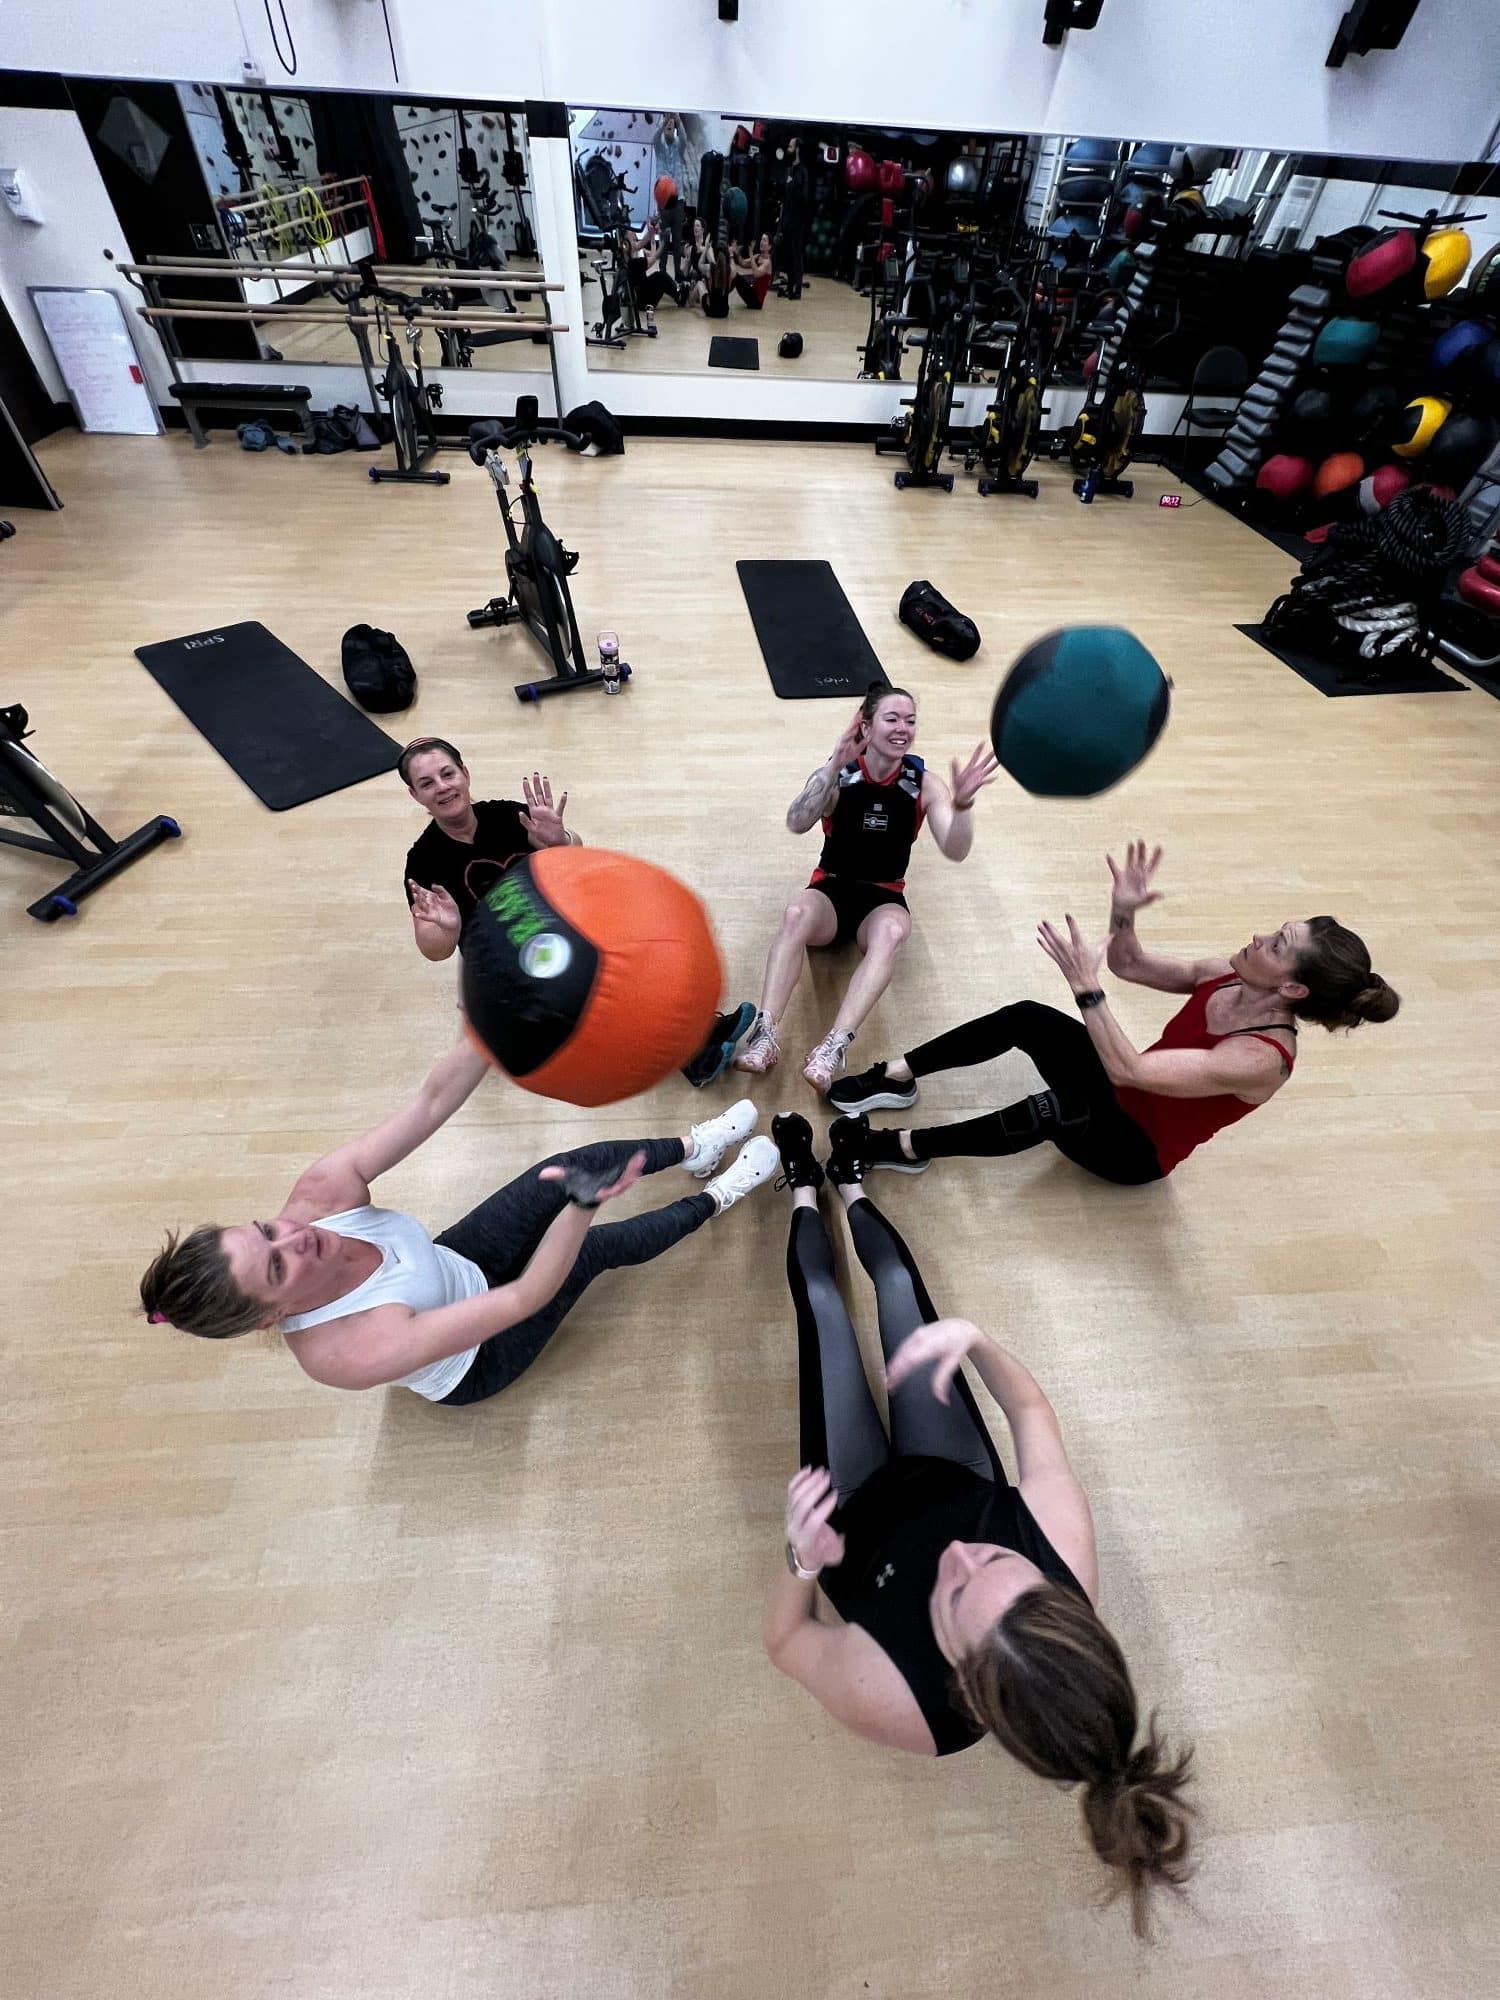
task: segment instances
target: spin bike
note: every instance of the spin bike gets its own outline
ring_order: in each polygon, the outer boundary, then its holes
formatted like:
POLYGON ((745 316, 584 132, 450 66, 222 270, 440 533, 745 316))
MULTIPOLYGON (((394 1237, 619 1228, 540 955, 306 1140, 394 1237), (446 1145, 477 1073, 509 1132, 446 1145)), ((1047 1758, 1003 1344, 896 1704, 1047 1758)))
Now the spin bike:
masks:
POLYGON ((180 837, 181 828, 174 818, 160 814, 118 841, 109 835, 24 744, 30 718, 21 704, 0 708, 0 816, 25 820, 40 830, 33 834, 0 829, 0 844, 74 863, 74 872, 58 886, 27 906, 29 915, 45 923, 76 914, 82 899, 164 840, 180 837))
POLYGON ((508 594, 467 613, 473 628, 522 622, 553 665, 548 678, 516 684, 515 693, 522 702, 536 702, 547 696, 600 685, 614 693, 631 675, 631 667, 619 658, 618 640, 612 631, 598 634, 599 667, 587 668, 568 581, 580 558, 577 552, 567 550, 543 521, 533 482, 531 446, 557 440, 581 450, 584 441, 555 423, 540 421, 536 396, 522 396, 509 426, 493 420, 471 426, 468 449, 472 461, 487 471, 494 485, 506 536, 505 564, 508 594), (509 472, 500 453, 514 449, 519 477, 517 500, 511 499, 509 472))
POLYGON ((427 465, 440 447, 432 417, 443 399, 441 385, 425 381, 421 355, 423 301, 370 284, 362 296, 375 313, 377 331, 385 343, 387 362, 378 390, 389 406, 389 423, 396 460, 395 466, 371 465, 367 473, 372 482, 423 483, 437 485, 449 483, 450 474, 427 465), (393 307, 405 321, 405 337, 413 358, 411 369, 405 364, 392 315, 393 307))
POLYGON ((1035 453, 1056 346, 1055 274, 1037 255, 1023 275, 1025 294, 1011 281, 1001 281, 1017 307, 1016 317, 1006 325, 1007 346, 998 374, 995 397, 963 455, 964 472, 982 471, 977 488, 980 496, 1015 495, 1036 499, 1040 482, 1024 475, 1035 453))
POLYGON ((964 352, 966 323, 957 309, 936 315, 924 334, 906 333, 913 322, 905 316, 890 316, 883 322, 888 333, 904 338, 905 347, 918 346, 922 352, 912 398, 902 398, 907 417, 896 420, 890 433, 875 440, 877 453, 904 455, 908 469, 893 474, 895 488, 936 485, 951 493, 955 475, 940 468, 949 443, 949 426, 956 376, 964 352))

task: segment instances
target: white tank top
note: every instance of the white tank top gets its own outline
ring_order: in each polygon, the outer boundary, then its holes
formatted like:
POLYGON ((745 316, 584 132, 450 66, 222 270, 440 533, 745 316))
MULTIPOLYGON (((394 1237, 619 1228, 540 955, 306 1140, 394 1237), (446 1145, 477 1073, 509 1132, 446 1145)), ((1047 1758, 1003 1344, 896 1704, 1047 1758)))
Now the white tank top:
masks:
MULTIPOLYGON (((454 1304, 490 1288, 481 1268, 449 1248, 435 1244, 425 1228, 407 1213, 367 1205, 319 1219, 316 1226, 377 1245, 381 1252, 381 1264, 363 1284, 321 1308, 283 1318, 282 1331, 290 1333, 387 1304, 399 1304, 419 1313, 454 1304)), ((478 1350, 473 1347, 398 1378, 393 1386, 405 1386, 431 1401, 441 1401, 462 1382, 478 1350)))

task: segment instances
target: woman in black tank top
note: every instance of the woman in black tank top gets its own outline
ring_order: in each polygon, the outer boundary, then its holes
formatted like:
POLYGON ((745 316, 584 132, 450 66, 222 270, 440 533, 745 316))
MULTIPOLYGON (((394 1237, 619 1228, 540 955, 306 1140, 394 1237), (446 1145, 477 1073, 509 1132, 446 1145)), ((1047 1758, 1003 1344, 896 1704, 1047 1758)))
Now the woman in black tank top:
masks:
POLYGON ((734 1060, 737 1070, 765 1074, 780 1060, 780 1024, 811 949, 856 942, 861 956, 831 1029, 809 1054, 801 1074, 822 1094, 845 1069, 847 1048, 889 982, 912 923, 904 892, 907 860, 924 823, 930 825, 934 842, 948 859, 961 862, 972 849, 972 805, 1000 768, 987 745, 978 745, 964 765, 953 759, 947 784, 913 752, 917 718, 914 700, 906 690, 873 683, 827 761, 814 772, 787 810, 786 825, 800 835, 821 824, 825 842, 808 886, 789 901, 768 955, 757 1019, 734 1060))
POLYGON ((861 1125, 836 1119, 827 1174, 844 1200, 856 1256, 874 1281, 889 1394, 889 1434, 865 1378, 856 1335, 841 1297, 817 1193, 824 1180, 806 1120, 792 1114, 772 1122, 793 1204, 787 1269, 798 1329, 802 1469, 788 1486, 786 1566, 768 1601, 763 1633, 769 1658, 850 1730, 886 1746, 939 1757, 967 1749, 988 1733, 1037 1774, 1064 1785, 1083 1784, 1083 1812, 1095 1852, 1121 1873, 1138 1933, 1144 1931, 1152 1886, 1180 1887, 1190 1871, 1186 1785, 1192 1752, 1171 1755, 1150 1723, 1141 1742, 1136 1696, 1119 1646, 1093 1610, 1098 1584, 1092 1521, 1050 1404, 1025 1366, 966 1320, 938 1318, 905 1242, 862 1190, 861 1125), (1011 1485, 959 1365, 967 1354, 1006 1416, 1019 1470, 1011 1485), (844 1622, 824 1625, 815 1615, 818 1583, 844 1622))

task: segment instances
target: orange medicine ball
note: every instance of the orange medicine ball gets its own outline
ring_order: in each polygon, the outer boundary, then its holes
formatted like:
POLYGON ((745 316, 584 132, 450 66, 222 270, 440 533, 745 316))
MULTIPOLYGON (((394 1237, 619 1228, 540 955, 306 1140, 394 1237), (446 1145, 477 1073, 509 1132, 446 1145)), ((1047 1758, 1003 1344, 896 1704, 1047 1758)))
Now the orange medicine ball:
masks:
POLYGON ((648 1089, 688 1061, 706 1039, 722 991, 723 967, 707 914, 696 895, 672 875, 650 864, 604 849, 565 847, 543 849, 512 865, 475 907, 462 933, 461 995, 469 1032, 484 1052, 525 1090, 587 1107, 611 1103, 648 1089))
POLYGON ((1341 452, 1328 455, 1319 466, 1313 480, 1313 493, 1320 498, 1326 498, 1358 483, 1364 476, 1366 468, 1363 459, 1354 452, 1341 452))

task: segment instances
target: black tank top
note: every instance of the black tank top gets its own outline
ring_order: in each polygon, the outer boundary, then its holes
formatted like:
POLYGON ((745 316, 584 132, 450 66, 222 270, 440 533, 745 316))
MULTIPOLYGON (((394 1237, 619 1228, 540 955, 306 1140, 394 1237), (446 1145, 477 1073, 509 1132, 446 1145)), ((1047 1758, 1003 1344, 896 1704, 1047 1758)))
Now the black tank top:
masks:
POLYGON ((813 882, 828 874, 867 882, 897 891, 902 889, 912 847, 924 819, 921 795, 925 766, 922 758, 907 754, 885 782, 871 778, 861 757, 844 766, 839 773, 837 798, 831 813, 823 819, 824 844, 813 882))
POLYGON ((1048 1578, 1086 1598, 1086 1592, 1040 1529, 1017 1489, 1002 1479, 997 1485, 951 1460, 916 1455, 893 1458, 855 1491, 833 1518, 847 1540, 843 1562, 820 1573, 822 1589, 846 1623, 860 1626, 880 1645, 906 1681, 933 1736, 939 1757, 967 1749, 985 1734, 968 1716, 932 1630, 929 1605, 941 1553, 954 1540, 992 1543, 1022 1554, 1048 1578))

